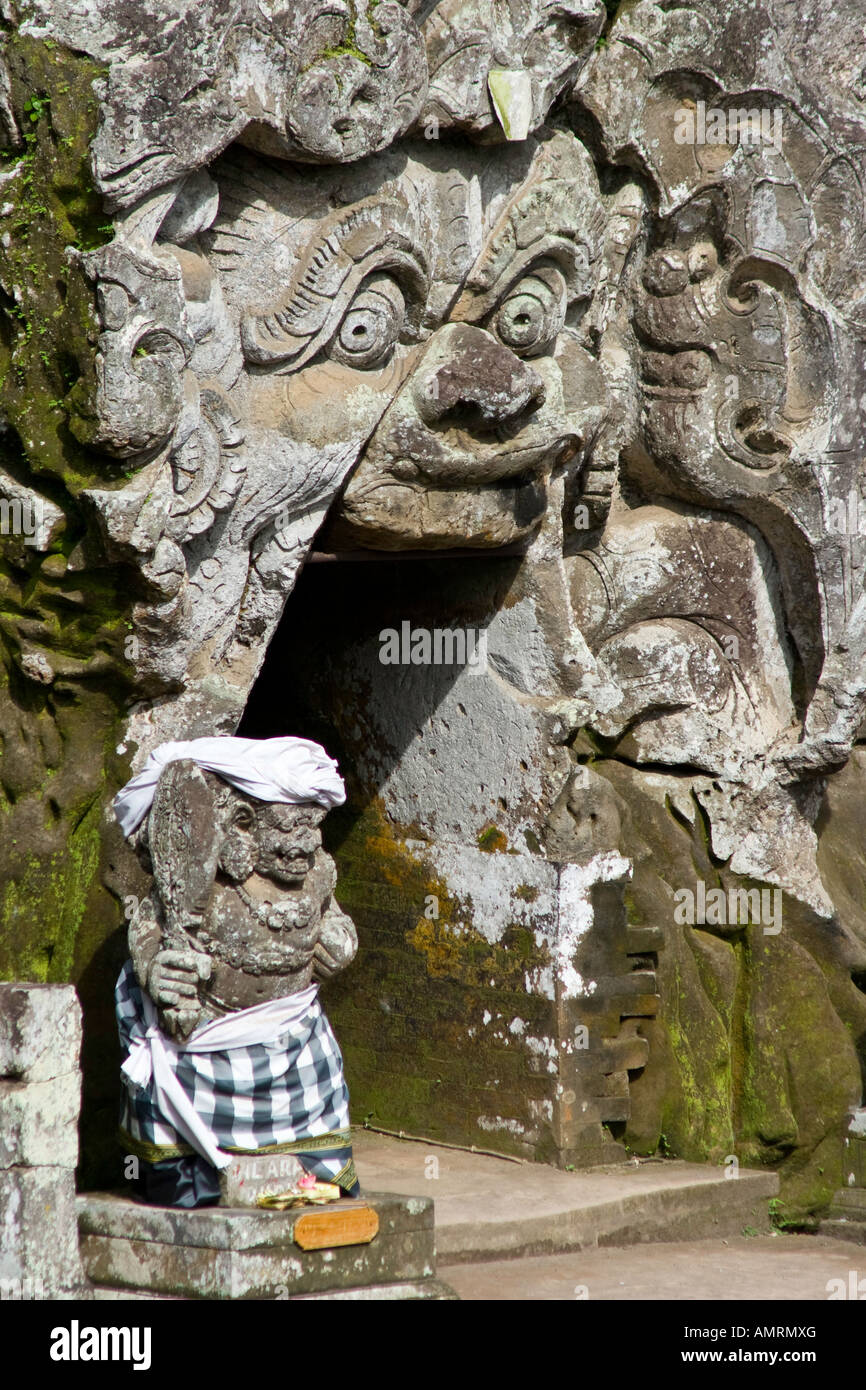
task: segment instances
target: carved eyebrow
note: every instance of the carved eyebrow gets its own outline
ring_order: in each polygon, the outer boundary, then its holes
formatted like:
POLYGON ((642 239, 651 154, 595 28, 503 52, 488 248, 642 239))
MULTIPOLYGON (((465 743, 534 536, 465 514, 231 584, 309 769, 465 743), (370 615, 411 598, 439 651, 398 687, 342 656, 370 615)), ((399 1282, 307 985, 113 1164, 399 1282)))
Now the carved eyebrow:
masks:
POLYGON ((541 152, 527 179, 499 218, 466 280, 464 290, 451 317, 470 322, 485 316, 507 288, 526 275, 541 258, 554 261, 565 275, 569 300, 587 297, 591 291, 593 267, 598 260, 605 221, 601 200, 589 181, 584 154, 554 138, 541 152))
POLYGON ((410 319, 417 323, 426 298, 430 272, 419 221, 405 199, 397 195, 388 198, 372 197, 336 213, 301 258, 292 275, 288 289, 278 304, 266 312, 247 314, 241 323, 241 339, 246 360, 259 365, 289 363, 300 369, 331 338, 359 284, 375 270, 391 270, 408 288, 410 319))

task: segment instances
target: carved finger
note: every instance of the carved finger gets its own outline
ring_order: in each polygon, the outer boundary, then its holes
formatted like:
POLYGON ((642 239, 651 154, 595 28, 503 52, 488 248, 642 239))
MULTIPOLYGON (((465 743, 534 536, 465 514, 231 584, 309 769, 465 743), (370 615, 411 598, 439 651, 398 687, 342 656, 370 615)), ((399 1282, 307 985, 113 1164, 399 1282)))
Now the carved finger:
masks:
POLYGON ((161 992, 168 990, 176 996, 188 998, 193 998, 197 997, 197 986, 183 979, 179 980, 170 976, 166 976, 162 978, 160 985, 161 992))
POLYGON ((199 975, 199 962, 202 958, 198 953, 191 950, 166 950, 159 953, 159 962, 161 966, 193 973, 199 975))
POLYGON ((335 957, 319 942, 314 951, 314 960, 321 975, 329 976, 337 972, 339 968, 339 964, 335 957))

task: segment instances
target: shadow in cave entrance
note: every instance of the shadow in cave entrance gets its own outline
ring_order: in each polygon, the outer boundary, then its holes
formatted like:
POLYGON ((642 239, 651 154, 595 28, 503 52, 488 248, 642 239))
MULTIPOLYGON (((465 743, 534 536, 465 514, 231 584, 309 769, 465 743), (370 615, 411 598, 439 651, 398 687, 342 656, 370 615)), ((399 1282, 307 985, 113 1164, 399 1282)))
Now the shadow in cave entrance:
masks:
MULTIPOLYGON (((466 735, 486 718, 491 686, 487 679, 466 679, 459 665, 394 665, 382 663, 382 632, 409 623, 412 629, 483 630, 506 603, 521 557, 445 555, 308 562, 287 604, 237 732, 248 737, 295 735, 316 739, 338 760, 347 788, 347 805, 329 813, 323 825, 324 846, 335 857, 338 873, 337 898, 358 927, 359 951, 353 966, 326 985, 323 996, 344 1056, 355 1121, 372 1116, 375 1124, 459 1142, 476 1143, 483 1138, 471 1117, 484 1107, 466 1039, 469 977, 486 967, 490 948, 477 932, 469 932, 454 961, 432 961, 425 931, 425 903, 446 891, 426 862, 425 853, 410 851, 405 840, 431 838, 419 823, 430 808, 452 814, 451 842, 466 843, 471 831, 460 819, 456 761, 465 786, 482 777, 484 738, 466 735)), ((515 1057, 510 1090, 525 1091, 524 1063, 515 1057)))
POLYGON ((446 557, 381 557, 306 564, 288 601, 237 731, 242 736, 263 738, 291 734, 317 740, 337 759, 347 786, 347 806, 329 816, 325 828, 332 849, 353 819, 376 798, 410 746, 436 713, 461 671, 459 664, 389 665, 382 663, 383 632, 409 623, 414 630, 484 631, 490 619, 504 604, 521 559, 508 555, 471 557, 450 554, 446 557))

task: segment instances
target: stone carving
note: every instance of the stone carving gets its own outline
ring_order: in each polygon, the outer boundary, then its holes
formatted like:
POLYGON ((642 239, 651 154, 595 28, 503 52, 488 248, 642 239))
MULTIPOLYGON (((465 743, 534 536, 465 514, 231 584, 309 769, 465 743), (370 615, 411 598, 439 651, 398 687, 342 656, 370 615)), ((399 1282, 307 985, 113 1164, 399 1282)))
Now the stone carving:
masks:
POLYGON ((605 14, 601 0, 529 0, 495 0, 491 6, 480 6, 476 0, 447 0, 433 6, 422 28, 428 56, 431 86, 417 126, 426 131, 455 128, 481 140, 521 140, 544 123, 550 108, 577 76, 603 29, 605 14))
POLYGON ((174 3, 94 3, 57 13, 52 3, 38 0, 31 6, 30 29, 37 34, 49 32, 82 47, 108 65, 99 132, 93 144, 94 176, 111 207, 131 210, 152 193, 200 171, 232 141, 240 139, 264 153, 316 162, 355 160, 388 145, 414 121, 426 93, 427 67, 423 44, 417 28, 398 0, 303 0, 299 3, 253 3, 249 0, 178 0, 174 3))
MULTIPOLYGON (((412 906, 389 948, 360 965, 370 999, 391 999, 389 1020, 423 1008, 424 989, 388 966, 388 952, 465 992, 435 1005, 436 1057, 457 1055, 493 1023, 533 1080, 531 1097, 503 1084, 492 1125, 501 1143, 560 1161, 578 1150, 571 1013, 563 1013, 554 939, 519 896, 608 853, 628 857, 633 874, 561 894, 553 911, 566 944, 581 936, 605 1045, 591 1066, 599 1119, 650 1151, 674 1131, 688 1155, 789 1162, 791 1200, 803 1210, 821 1202, 835 1119, 860 1098, 852 1037, 865 1027, 866 921, 841 859, 839 816, 856 803, 866 692, 863 488, 866 220, 861 173, 866 134, 857 0, 803 23, 743 0, 621 6, 457 1, 137 5, 26 0, 21 32, 87 53, 103 70, 89 164, 112 221, 108 243, 68 255, 70 285, 93 298, 85 329, 53 392, 71 434, 43 458, 26 419, 27 466, 11 457, 4 496, 46 496, 42 548, 16 545, 23 586, 9 606, 10 660, 66 731, 65 679, 104 681, 119 714, 103 742, 140 761, 163 739, 236 729, 286 607, 291 698, 310 720, 326 719, 347 748, 359 828, 340 846, 341 868, 378 862, 390 892, 405 882, 452 904, 455 929, 412 906), (672 898, 699 877, 784 892, 784 949, 767 951, 761 923, 672 924, 672 898), (485 637, 484 669, 382 665, 376 635, 407 620, 433 630, 471 626, 485 637), (100 628, 97 667, 69 654, 54 609, 105 579, 129 597, 121 663, 100 628), (303 613, 297 582, 315 544, 318 552, 379 554, 380 565, 352 566, 352 582, 321 578, 319 617, 303 613), (809 979, 810 1020, 791 1025, 778 1054, 763 1044, 796 1004, 798 979, 809 979), (818 1033, 838 1061, 821 1071, 803 1040, 818 1033), (514 911, 503 918, 490 885, 502 880, 514 911), (691 1077, 715 1099, 697 1119, 691 1077), (592 952, 606 929, 617 959, 592 952)), ((232 856, 293 827, 192 774, 182 783, 209 847, 180 898, 153 856, 157 885, 132 926, 138 968, 180 1036, 230 988, 249 1002, 266 976, 231 964, 255 932, 300 980, 344 958, 324 858, 290 894, 321 916, 319 945, 293 947, 243 896, 232 856), (225 904, 226 940, 195 915, 196 874, 225 904)), ((23 175, 32 125, 13 48, 2 119, 23 175)), ((2 279, 10 305, 30 302, 13 261, 2 279)), ((48 766, 60 756, 42 725, 33 727, 48 766)), ((135 882, 118 858, 113 881, 121 897, 135 882)))
POLYGON ((357 935, 352 921, 332 900, 336 877, 333 860, 322 851, 319 827, 328 807, 345 796, 335 766, 318 745, 290 738, 254 744, 247 740, 211 738, 169 746, 118 797, 115 810, 126 833, 135 837, 153 887, 137 905, 128 929, 131 959, 121 971, 114 993, 123 1058, 122 1142, 139 1160, 138 1191, 147 1201, 166 1206, 255 1205, 258 1188, 247 1177, 284 1177, 271 1196, 297 1181, 327 1200, 358 1193, 341 1056, 314 986, 345 968, 357 952, 357 935), (256 1157, 275 1150, 289 1160, 268 1174, 257 1167, 256 1157))
POLYGON ((188 760, 171 763, 162 773, 140 847, 153 875, 153 889, 141 902, 130 924, 130 948, 136 975, 158 1007, 165 1031, 181 1040, 205 1021, 305 989, 314 980, 328 979, 353 961, 358 938, 351 920, 332 899, 336 876, 333 860, 322 850, 319 826, 327 811, 317 804, 285 805, 254 800, 188 760))

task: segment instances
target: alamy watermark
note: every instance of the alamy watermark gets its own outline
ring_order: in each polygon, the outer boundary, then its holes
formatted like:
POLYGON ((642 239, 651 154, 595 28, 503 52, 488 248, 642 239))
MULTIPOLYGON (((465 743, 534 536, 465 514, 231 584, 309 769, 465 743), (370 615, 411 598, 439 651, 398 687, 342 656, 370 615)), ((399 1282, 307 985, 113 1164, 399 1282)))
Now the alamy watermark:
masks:
POLYGON ((40 1301, 48 1298, 43 1279, 39 1277, 26 1276, 22 1277, 14 1277, 0 1278, 0 1301, 40 1301))
POLYGON ((866 1277, 861 1277, 858 1270, 849 1270, 847 1281, 840 1277, 829 1279, 825 1285, 828 1301, 866 1301, 866 1277))
POLYGON ((685 888, 674 891, 674 921, 679 925, 762 925, 764 935, 776 935, 782 930, 782 889, 757 889, 731 888, 726 892, 721 888, 708 888, 704 880, 698 880, 694 889, 685 888))
POLYGON ((150 1327, 110 1326, 81 1326, 79 1319, 73 1319, 68 1326, 58 1326, 52 1329, 49 1356, 54 1361, 96 1361, 131 1362, 134 1371, 149 1370, 152 1359, 152 1331, 150 1327))
POLYGON ((44 526, 44 506, 41 498, 0 498, 0 535, 11 535, 23 538, 25 544, 37 545, 44 526))
POLYGON ((447 666, 463 666, 471 673, 476 674, 487 670, 487 630, 470 628, 462 629, 413 627, 408 620, 404 620, 399 628, 386 628, 379 632, 379 659, 382 665, 447 666))
POLYGON ((757 146, 773 146, 781 155, 783 132, 783 112, 781 107, 727 108, 710 106, 702 99, 693 104, 679 106, 674 114, 675 125, 674 142, 681 145, 698 145, 735 146, 739 144, 757 146))

